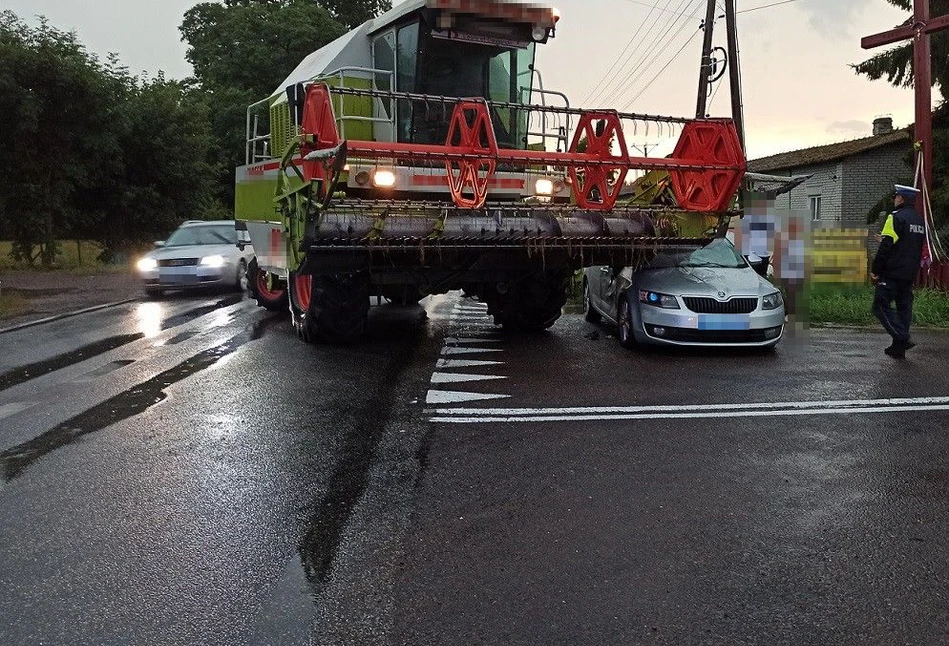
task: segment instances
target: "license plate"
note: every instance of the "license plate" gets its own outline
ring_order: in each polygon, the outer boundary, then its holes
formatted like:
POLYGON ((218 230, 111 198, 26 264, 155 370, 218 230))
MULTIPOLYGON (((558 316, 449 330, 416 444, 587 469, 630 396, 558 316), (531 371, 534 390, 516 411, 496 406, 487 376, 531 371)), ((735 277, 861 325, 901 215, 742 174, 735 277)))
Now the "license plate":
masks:
POLYGON ((725 331, 740 330, 750 330, 750 317, 746 315, 700 315, 697 329, 704 330, 721 330, 725 331))
POLYGON ((198 281, 197 275, 193 274, 169 273, 165 273, 163 272, 160 277, 162 282, 171 284, 184 285, 196 284, 198 281))

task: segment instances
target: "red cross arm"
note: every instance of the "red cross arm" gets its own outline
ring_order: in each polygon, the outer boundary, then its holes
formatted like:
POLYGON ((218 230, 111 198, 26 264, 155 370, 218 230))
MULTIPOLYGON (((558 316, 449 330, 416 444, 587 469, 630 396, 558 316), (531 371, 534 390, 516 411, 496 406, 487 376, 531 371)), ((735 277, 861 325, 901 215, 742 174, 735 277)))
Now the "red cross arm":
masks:
MULTIPOLYGON (((861 41, 861 45, 863 49, 870 49, 914 38, 917 32, 916 26, 912 25, 898 27, 893 30, 865 37, 861 41)), ((943 30, 949 28, 949 14, 930 19, 919 31, 927 34, 943 30)))

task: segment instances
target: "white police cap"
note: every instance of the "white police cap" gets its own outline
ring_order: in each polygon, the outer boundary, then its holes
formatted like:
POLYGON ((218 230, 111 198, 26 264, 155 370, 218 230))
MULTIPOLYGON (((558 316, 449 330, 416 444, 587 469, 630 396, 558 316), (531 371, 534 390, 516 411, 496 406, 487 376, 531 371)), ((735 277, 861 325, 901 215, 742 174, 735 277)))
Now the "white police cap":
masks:
POLYGON ((894 188, 895 188, 895 193, 906 198, 914 198, 920 194, 920 190, 910 186, 901 185, 897 184, 894 188))

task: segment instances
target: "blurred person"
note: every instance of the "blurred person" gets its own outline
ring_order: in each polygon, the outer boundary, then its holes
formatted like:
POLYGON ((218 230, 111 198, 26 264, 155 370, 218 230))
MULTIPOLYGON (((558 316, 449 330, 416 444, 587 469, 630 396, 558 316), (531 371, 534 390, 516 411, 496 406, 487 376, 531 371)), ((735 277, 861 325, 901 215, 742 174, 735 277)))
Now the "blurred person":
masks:
POLYGON ((805 236, 804 225, 801 218, 797 216, 791 216, 787 222, 786 233, 779 238, 779 257, 780 281, 785 290, 786 310, 789 316, 793 318, 795 323, 801 323, 800 307, 805 284, 805 236))
POLYGON ((895 209, 887 218, 877 239, 881 244, 872 264, 871 279, 876 285, 875 296, 872 311, 893 339, 892 344, 884 350, 886 354, 897 359, 905 358, 905 352, 915 346, 910 337, 913 302, 913 283, 920 269, 924 244, 926 239, 925 224, 913 206, 920 191, 911 187, 896 184, 894 200, 895 209))

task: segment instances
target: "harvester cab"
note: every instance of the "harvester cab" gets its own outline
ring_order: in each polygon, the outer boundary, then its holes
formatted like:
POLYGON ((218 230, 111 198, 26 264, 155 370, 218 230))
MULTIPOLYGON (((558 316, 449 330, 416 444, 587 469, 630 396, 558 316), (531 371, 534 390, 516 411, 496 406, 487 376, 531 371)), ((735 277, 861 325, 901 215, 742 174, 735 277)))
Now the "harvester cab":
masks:
POLYGON ((260 303, 271 308, 286 307, 285 289, 298 332, 307 339, 347 340, 363 332, 372 293, 401 304, 413 304, 426 295, 460 288, 486 302, 497 323, 515 331, 548 328, 560 315, 569 274, 591 264, 636 265, 661 248, 697 245, 724 233, 746 165, 733 123, 724 119, 697 120, 572 108, 564 94, 546 89, 534 64, 537 47, 553 38, 560 16, 554 9, 502 0, 408 0, 305 58, 272 96, 248 107, 246 165, 237 170, 236 211, 240 226, 247 226, 259 257, 248 278, 260 303), (629 151, 625 131, 651 128, 680 136, 673 154, 663 158, 636 157, 629 151), (649 177, 662 177, 662 195, 674 195, 675 205, 650 203, 649 177))

